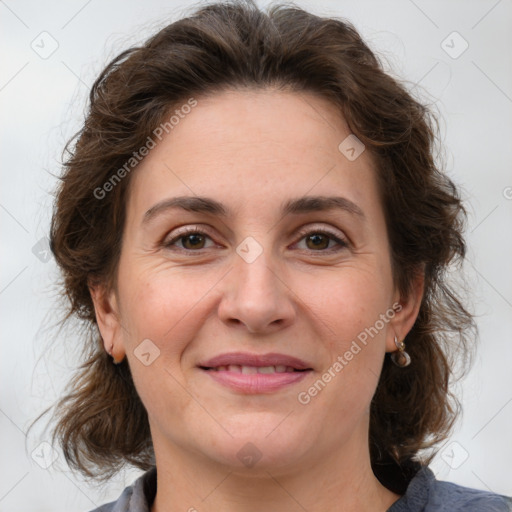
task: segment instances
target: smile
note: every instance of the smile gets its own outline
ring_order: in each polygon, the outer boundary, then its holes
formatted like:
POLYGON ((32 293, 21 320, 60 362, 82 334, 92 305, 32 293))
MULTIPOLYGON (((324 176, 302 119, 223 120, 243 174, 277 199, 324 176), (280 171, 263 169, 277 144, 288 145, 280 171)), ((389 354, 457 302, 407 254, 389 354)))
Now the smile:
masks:
POLYGON ((246 375, 259 373, 260 374, 287 373, 299 371, 306 371, 304 370, 299 370, 292 367, 283 365, 269 366, 261 366, 263 367, 240 365, 227 365, 211 368, 203 368, 207 370, 218 371, 227 371, 235 373, 241 373, 246 375))
POLYGON ((272 393, 302 381, 313 369, 309 363, 289 355, 273 353, 269 354, 260 354, 233 352, 219 355, 201 363, 198 368, 215 382, 238 393, 247 394, 259 394, 272 393))

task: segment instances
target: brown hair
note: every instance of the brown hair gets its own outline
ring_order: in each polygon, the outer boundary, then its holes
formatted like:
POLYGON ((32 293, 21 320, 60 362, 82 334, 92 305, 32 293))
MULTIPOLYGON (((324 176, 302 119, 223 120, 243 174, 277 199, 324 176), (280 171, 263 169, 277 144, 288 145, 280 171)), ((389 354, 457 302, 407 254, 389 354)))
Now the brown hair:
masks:
POLYGON ((449 264, 464 259, 465 243, 462 235, 465 213, 456 185, 436 166, 434 152, 438 132, 437 121, 430 109, 416 99, 399 82, 384 71, 383 66, 349 22, 319 17, 293 6, 275 5, 263 13, 250 1, 235 1, 202 7, 191 16, 168 25, 141 46, 127 50, 110 62, 95 82, 90 93, 90 105, 83 128, 66 146, 67 154, 54 208, 51 229, 51 249, 63 274, 63 290, 70 304, 64 321, 77 316, 89 330, 85 343, 85 361, 70 385, 69 393, 57 405, 54 438, 59 440, 69 464, 89 476, 108 478, 126 462, 146 470, 155 462, 147 415, 134 386, 127 361, 115 366, 103 348, 87 283, 102 282, 113 288, 120 251, 131 172, 98 198, 98 191, 143 145, 171 110, 193 96, 198 98, 230 88, 273 88, 312 92, 329 100, 374 157, 390 241, 393 276, 398 289, 406 294, 417 271, 425 274, 425 291, 418 317, 405 342, 413 363, 408 368, 397 368, 387 356, 372 404, 369 441, 373 470, 383 483, 388 481, 387 473, 393 466, 404 473, 422 449, 431 448, 447 437, 459 407, 448 386, 456 355, 468 356, 476 324, 447 280, 449 264))

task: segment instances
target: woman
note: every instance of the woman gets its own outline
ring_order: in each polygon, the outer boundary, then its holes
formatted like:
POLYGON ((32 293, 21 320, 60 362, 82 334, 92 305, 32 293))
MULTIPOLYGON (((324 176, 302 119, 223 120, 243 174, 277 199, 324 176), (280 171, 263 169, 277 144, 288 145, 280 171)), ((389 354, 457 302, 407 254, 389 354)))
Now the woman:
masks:
POLYGON ((160 31, 142 47, 128 50, 111 62, 92 87, 88 116, 67 161, 52 220, 51 249, 62 271, 71 311, 89 325, 88 356, 69 393, 58 405, 55 433, 69 464, 89 476, 107 478, 126 462, 147 471, 114 502, 97 510, 117 512, 299 510, 356 511, 512 510, 510 498, 436 481, 423 451, 445 440, 458 409, 449 391, 450 357, 458 346, 463 357, 474 334, 474 321, 445 279, 447 266, 465 256, 464 209, 454 184, 437 168, 433 158, 434 117, 396 81, 384 73, 377 59, 348 22, 316 17, 298 8, 277 6, 264 13, 251 3, 212 4, 160 31))

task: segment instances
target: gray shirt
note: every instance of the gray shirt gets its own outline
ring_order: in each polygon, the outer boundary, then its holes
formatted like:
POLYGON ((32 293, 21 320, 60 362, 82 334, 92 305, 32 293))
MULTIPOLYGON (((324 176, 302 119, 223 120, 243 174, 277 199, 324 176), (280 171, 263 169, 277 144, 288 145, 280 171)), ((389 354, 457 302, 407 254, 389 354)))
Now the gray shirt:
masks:
MULTIPOLYGON (((512 498, 488 492, 465 487, 448 482, 436 480, 432 471, 427 467, 422 467, 410 482, 404 495, 389 508, 387 512, 512 512, 512 498)), ((156 494, 156 468, 154 467, 145 473, 130 486, 125 489, 117 501, 102 506, 90 512, 149 512, 156 494)))

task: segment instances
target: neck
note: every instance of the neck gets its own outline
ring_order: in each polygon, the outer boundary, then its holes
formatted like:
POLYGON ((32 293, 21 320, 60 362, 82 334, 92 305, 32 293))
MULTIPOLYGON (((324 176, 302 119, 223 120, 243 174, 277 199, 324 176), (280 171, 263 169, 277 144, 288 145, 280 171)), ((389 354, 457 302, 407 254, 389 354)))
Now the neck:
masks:
POLYGON ((173 512, 177 511, 202 512, 258 512, 263 510, 327 512, 343 510, 347 512, 385 512, 400 496, 385 488, 375 477, 371 468, 367 442, 360 444, 352 443, 335 453, 317 453, 304 460, 287 467, 257 469, 257 465, 251 469, 234 468, 182 450, 174 445, 165 448, 154 439, 157 456, 157 494, 150 512, 173 512))

